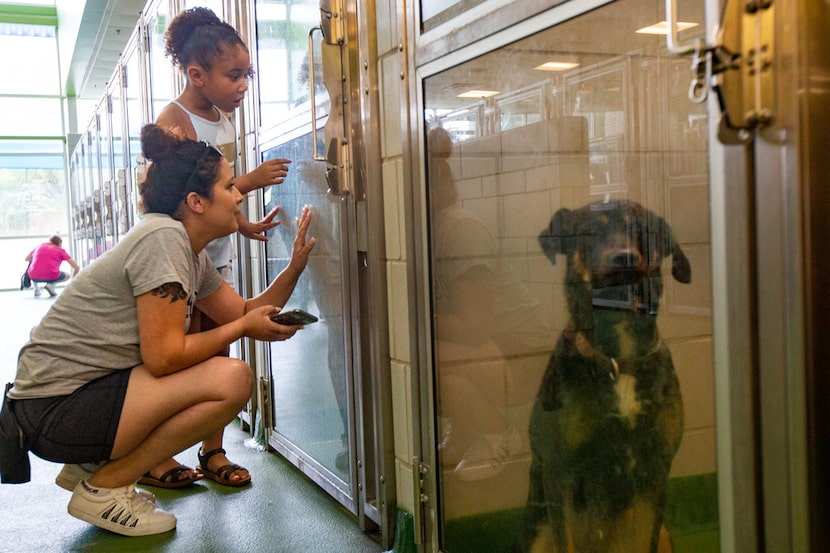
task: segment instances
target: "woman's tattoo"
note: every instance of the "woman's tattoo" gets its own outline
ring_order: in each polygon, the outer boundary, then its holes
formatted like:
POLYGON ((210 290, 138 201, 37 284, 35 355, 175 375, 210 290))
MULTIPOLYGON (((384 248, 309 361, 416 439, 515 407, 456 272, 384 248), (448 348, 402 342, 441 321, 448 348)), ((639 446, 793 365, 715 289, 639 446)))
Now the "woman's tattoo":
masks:
POLYGON ((151 293, 162 298, 170 298, 170 303, 173 303, 178 300, 186 300, 187 296, 180 283, 172 282, 163 284, 155 289, 153 289, 151 293))

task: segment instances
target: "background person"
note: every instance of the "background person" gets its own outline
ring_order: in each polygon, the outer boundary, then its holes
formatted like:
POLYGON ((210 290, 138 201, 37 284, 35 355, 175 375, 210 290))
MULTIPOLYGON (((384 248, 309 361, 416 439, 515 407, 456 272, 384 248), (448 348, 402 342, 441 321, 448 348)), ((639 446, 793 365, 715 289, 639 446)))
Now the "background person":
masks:
POLYGON ((73 268, 73 276, 78 274, 80 267, 62 247, 62 239, 56 235, 52 235, 49 240, 33 249, 24 259, 30 264, 27 271, 32 283, 35 298, 42 294, 38 284, 43 282, 48 293, 53 298, 57 293, 53 284, 65 281, 70 278, 69 274, 59 269, 64 260, 73 268))

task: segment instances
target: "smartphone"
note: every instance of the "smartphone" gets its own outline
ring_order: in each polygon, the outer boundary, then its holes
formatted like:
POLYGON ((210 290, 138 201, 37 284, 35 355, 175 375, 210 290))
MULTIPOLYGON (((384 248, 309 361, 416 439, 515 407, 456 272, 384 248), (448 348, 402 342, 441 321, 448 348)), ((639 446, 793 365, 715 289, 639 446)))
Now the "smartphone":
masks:
POLYGON ((281 311, 278 313, 271 316, 272 320, 280 324, 292 326, 309 324, 318 321, 317 317, 301 309, 293 309, 288 311, 281 311))

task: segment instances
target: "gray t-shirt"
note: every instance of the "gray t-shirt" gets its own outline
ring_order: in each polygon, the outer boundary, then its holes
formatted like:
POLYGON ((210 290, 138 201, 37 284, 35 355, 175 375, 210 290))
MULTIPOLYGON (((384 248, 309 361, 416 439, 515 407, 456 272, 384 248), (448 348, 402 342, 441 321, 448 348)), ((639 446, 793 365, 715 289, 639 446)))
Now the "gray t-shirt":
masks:
POLYGON ((187 317, 182 323, 187 331, 194 302, 217 291, 223 282, 204 251, 195 256, 182 224, 166 215, 147 214, 116 246, 81 271, 58 297, 39 325, 33 329, 29 342, 21 349, 14 387, 8 395, 14 399, 48 397, 67 395, 88 382, 118 370, 130 369, 142 363, 136 305, 136 297, 167 283, 180 283, 188 296, 187 317))

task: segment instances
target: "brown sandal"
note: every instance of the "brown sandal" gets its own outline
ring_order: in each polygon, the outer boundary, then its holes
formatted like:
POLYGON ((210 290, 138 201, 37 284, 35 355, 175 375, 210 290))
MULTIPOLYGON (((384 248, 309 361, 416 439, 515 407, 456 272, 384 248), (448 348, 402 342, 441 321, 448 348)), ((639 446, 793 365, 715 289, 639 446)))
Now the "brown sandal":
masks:
MULTIPOLYGON (((148 472, 138 480, 138 484, 168 489, 176 489, 188 486, 203 478, 202 475, 181 478, 182 473, 195 471, 184 465, 180 465, 169 470, 158 478, 153 476, 148 472)), ((197 468, 195 472, 200 472, 197 468)))
POLYGON ((231 480, 229 477, 237 470, 248 470, 237 464, 228 464, 221 467, 216 471, 211 471, 207 468, 209 459, 216 454, 224 454, 227 452, 222 448, 217 448, 203 455, 199 449, 198 456, 200 465, 196 467, 204 476, 220 484, 232 487, 240 487, 248 484, 252 481, 249 473, 245 479, 244 477, 237 480, 231 480))

